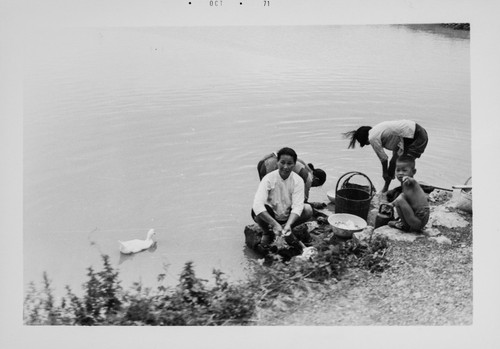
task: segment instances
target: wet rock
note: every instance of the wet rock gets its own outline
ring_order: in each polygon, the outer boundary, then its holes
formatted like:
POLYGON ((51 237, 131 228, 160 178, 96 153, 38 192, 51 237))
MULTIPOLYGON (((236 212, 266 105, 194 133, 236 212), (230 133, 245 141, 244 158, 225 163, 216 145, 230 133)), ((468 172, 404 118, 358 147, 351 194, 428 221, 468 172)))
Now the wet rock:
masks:
POLYGON ((382 236, 394 241, 402 241, 413 242, 418 238, 424 235, 419 233, 414 233, 402 232, 401 230, 384 225, 376 229, 370 226, 369 226, 362 231, 353 234, 354 238, 359 241, 366 241, 375 236, 382 236))
POLYGON ((293 228, 292 229, 292 236, 304 243, 308 244, 307 243, 311 242, 311 237, 310 232, 319 227, 318 223, 314 221, 309 221, 311 222, 306 222, 299 225, 293 228))
POLYGON ((376 235, 380 235, 386 237, 390 240, 411 242, 415 241, 418 237, 422 236, 422 234, 417 234, 409 232, 402 232, 401 230, 384 225, 374 230, 374 234, 376 235))
POLYGON ((431 207, 431 211, 429 221, 427 225, 429 227, 436 227, 441 226, 449 228, 465 227, 469 225, 469 222, 456 212, 450 211, 447 207, 443 206, 434 206, 436 207, 431 207))
POLYGON ((316 222, 307 222, 293 228, 292 230, 293 234, 285 237, 285 241, 288 246, 285 248, 277 248, 275 245, 268 248, 263 247, 260 243, 263 232, 259 225, 255 224, 247 225, 244 230, 246 246, 251 249, 262 255, 266 255, 270 252, 277 253, 286 259, 293 257, 302 253, 302 248, 298 240, 305 244, 310 243, 312 239, 309 231, 319 226, 316 222))
POLYGON ((370 210, 368 214, 367 220, 366 220, 368 225, 373 226, 375 226, 375 221, 379 211, 379 209, 378 207, 370 210))
POLYGON ((256 224, 251 224, 253 225, 247 225, 244 230, 245 238, 245 243, 247 247, 253 250, 254 250, 261 240, 263 232, 261 228, 256 224))

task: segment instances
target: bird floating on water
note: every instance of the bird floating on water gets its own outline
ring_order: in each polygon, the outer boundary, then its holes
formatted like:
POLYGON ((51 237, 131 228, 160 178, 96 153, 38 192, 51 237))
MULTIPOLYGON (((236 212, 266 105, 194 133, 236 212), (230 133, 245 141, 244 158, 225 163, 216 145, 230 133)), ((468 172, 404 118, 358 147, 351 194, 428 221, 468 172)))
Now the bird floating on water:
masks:
POLYGON ((141 240, 137 239, 126 241, 118 241, 119 245, 120 252, 124 254, 131 254, 139 252, 147 249, 151 247, 155 243, 152 237, 156 235, 154 229, 151 229, 147 232, 147 236, 145 240, 141 240))

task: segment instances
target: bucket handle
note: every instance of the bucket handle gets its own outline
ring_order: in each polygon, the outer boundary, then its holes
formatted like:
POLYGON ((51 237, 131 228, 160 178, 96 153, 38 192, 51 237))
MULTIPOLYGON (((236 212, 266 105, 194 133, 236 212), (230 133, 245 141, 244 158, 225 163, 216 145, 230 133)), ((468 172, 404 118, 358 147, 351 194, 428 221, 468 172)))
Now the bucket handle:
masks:
POLYGON ((462 188, 461 193, 466 194, 471 194, 472 190, 471 179, 472 181, 472 176, 467 179, 467 180, 464 184, 464 188, 462 188))
POLYGON ((360 172, 355 171, 351 171, 346 173, 339 178, 337 182, 336 187, 335 193, 337 193, 339 185, 341 181, 345 176, 350 175, 349 177, 344 180, 344 183, 348 181, 354 176, 356 175, 360 175, 365 177, 368 181, 370 185, 370 190, 369 195, 371 196, 370 199, 373 198, 375 191, 373 184, 369 178, 369 177, 364 174, 360 172))

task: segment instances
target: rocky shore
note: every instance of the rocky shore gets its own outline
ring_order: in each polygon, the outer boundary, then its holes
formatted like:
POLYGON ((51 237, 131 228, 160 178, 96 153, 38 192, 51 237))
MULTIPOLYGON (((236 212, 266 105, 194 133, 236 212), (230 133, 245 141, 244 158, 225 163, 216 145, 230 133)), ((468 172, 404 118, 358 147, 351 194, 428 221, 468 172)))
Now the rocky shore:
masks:
MULTIPOLYGON (((459 192, 452 195, 447 192, 436 190, 430 195, 431 209, 431 218, 422 234, 405 233, 387 226, 376 229, 369 227, 362 232, 355 234, 355 239, 364 240, 378 235, 388 237, 390 246, 386 256, 391 266, 381 273, 374 273, 361 269, 352 269, 338 281, 334 280, 326 283, 323 288, 313 291, 296 306, 281 311, 261 309, 257 312, 254 321, 256 325, 400 325, 472 325, 472 291, 472 213, 463 210, 463 199, 459 192)), ((373 206, 367 221, 373 224, 377 206, 381 198, 377 195, 373 200, 373 206)), ((335 209, 330 203, 326 210, 335 209)))

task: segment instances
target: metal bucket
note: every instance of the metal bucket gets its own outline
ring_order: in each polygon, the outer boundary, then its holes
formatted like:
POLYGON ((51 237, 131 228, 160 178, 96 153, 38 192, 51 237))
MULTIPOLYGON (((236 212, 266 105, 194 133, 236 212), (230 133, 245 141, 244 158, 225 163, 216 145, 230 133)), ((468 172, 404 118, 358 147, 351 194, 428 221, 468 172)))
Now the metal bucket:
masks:
POLYGON ((369 212, 371 201, 375 193, 375 189, 370 179, 365 174, 358 172, 348 172, 339 178, 336 186, 335 205, 335 213, 348 213, 353 214, 366 220, 369 212), (350 180, 355 176, 363 176, 368 181, 369 185, 365 186, 354 183, 350 183, 350 180))

